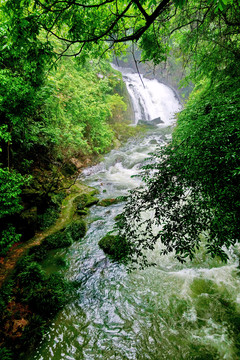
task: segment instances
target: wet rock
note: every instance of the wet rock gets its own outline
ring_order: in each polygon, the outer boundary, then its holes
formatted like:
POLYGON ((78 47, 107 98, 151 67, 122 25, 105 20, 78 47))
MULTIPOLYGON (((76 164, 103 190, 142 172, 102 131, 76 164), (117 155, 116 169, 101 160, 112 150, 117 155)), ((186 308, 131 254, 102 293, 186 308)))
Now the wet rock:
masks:
POLYGON ((160 117, 158 117, 152 120, 141 120, 143 119, 138 120, 138 125, 154 126, 156 126, 165 122, 163 120, 162 121, 160 117))
POLYGON ((120 235, 114 235, 108 234, 102 238, 98 243, 99 247, 108 255, 113 259, 116 260, 122 260, 127 256, 128 252, 128 245, 125 239, 125 238, 118 236, 120 235))
POLYGON ((121 199, 115 198, 108 198, 106 199, 100 200, 97 205, 100 206, 106 207, 111 205, 116 204, 122 201, 121 199))
POLYGON ((84 208, 89 207, 93 205, 98 203, 99 201, 100 200, 91 194, 82 194, 78 196, 74 199, 74 202, 76 206, 76 211, 78 212, 84 210, 84 208))
POLYGON ((164 123, 163 119, 162 121, 160 117, 158 117, 152 120, 150 120, 150 123, 156 125, 164 123))

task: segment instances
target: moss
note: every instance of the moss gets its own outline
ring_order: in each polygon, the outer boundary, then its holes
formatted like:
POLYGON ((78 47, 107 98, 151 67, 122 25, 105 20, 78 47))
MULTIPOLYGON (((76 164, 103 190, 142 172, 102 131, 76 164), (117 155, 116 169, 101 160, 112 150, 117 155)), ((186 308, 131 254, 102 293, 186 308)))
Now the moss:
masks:
POLYGON ((52 195, 49 201, 49 205, 45 211, 41 214, 38 215, 38 227, 42 230, 46 229, 53 225, 56 221, 58 219, 61 208, 62 203, 65 197, 65 193, 64 192, 60 192, 60 193, 52 195))
POLYGON ((64 232, 68 232, 73 240, 73 241, 77 241, 85 236, 87 229, 86 223, 82 220, 72 222, 70 225, 69 224, 66 228, 64 232))
POLYGON ((59 267, 67 267, 67 262, 63 257, 59 256, 54 259, 55 264, 59 267))
POLYGON ((82 220, 78 220, 73 222, 65 228, 55 233, 48 236, 44 239, 40 245, 37 245, 30 248, 28 253, 34 261, 42 262, 50 250, 54 250, 55 249, 68 247, 72 245, 73 241, 77 241, 84 237, 86 233, 87 229, 86 223, 82 220))
POLYGON ((106 207, 111 205, 116 204, 120 202, 121 202, 121 200, 117 198, 107 198, 109 199, 104 199, 99 201, 98 204, 100 206, 106 207))
POLYGON ((74 199, 74 203, 76 206, 77 212, 80 211, 82 211, 84 208, 89 207, 93 205, 98 203, 99 199, 94 196, 90 193, 91 194, 86 194, 86 193, 78 196, 74 199))
POLYGON ((87 208, 83 208, 85 209, 79 209, 81 210, 77 209, 77 214, 83 216, 90 214, 89 213, 89 209, 87 208))
POLYGON ((213 281, 206 279, 201 278, 197 278, 195 279, 194 279, 190 287, 192 292, 192 296, 193 298, 202 294, 205 293, 213 295, 214 294, 217 292, 217 288, 213 281))
POLYGON ((72 245, 73 241, 70 231, 62 230, 48 236, 44 239, 40 245, 37 245, 30 248, 28 254, 33 257, 31 258, 35 261, 41 262, 47 255, 49 251, 55 249, 68 247, 72 245))
POLYGON ((72 245, 73 242, 71 236, 68 232, 64 230, 63 232, 62 230, 48 236, 43 240, 41 245, 45 247, 45 249, 50 250, 54 249, 67 247, 71 245, 72 245))
POLYGON ((114 235, 108 234, 102 238, 98 243, 99 247, 114 260, 123 260, 127 255, 129 251, 129 247, 127 242, 125 238, 118 236, 120 235, 114 235))
POLYGON ((130 122, 126 123, 118 122, 120 123, 115 123, 111 125, 115 134, 116 138, 122 143, 126 142, 129 138, 137 136, 139 136, 144 133, 145 133, 147 129, 145 127, 137 125, 138 126, 131 126, 131 124, 130 122))

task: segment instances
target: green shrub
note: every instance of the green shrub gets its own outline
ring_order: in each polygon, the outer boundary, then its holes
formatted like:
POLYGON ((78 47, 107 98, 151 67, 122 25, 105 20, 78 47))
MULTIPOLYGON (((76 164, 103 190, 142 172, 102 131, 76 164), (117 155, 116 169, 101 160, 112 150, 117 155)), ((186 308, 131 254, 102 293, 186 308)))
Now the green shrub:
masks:
POLYGON ((13 353, 5 347, 1 348, 0 349, 0 359, 3 360, 12 360, 13 358, 13 353))
POLYGON ((69 225, 68 225, 64 232, 68 233, 74 241, 76 241, 84 237, 86 233, 87 229, 86 224, 83 220, 80 220, 78 221, 73 222, 69 225))
POLYGON ((45 274, 40 265, 36 262, 31 262, 27 264, 26 265, 26 266, 22 271, 18 273, 17 278, 20 286, 27 288, 25 287, 32 289, 39 285, 40 284, 45 280, 45 274))
POLYGON ((55 233, 46 237, 43 241, 41 246, 44 246, 46 250, 50 250, 54 249, 67 247, 73 244, 71 243, 73 242, 70 234, 66 231, 59 231, 55 233))
MULTIPOLYGON (((0 319, 5 309, 6 305, 9 301, 12 295, 13 291, 14 282, 11 280, 7 280, 9 281, 5 281, 1 288, 0 299, 0 319)), ((1 360, 1 356, 0 358, 1 360)))
POLYGON ((31 294, 29 301, 31 307, 36 313, 40 314, 43 318, 47 318, 51 315, 55 315, 67 302, 70 296, 71 287, 67 281, 63 279, 60 274, 52 274, 44 283, 44 284, 31 294))
POLYGON ((12 245, 20 240, 21 236, 21 234, 18 234, 17 235, 16 230, 12 225, 8 225, 8 227, 0 232, 0 256, 5 256, 12 245))
POLYGON ((43 244, 39 245, 37 245, 30 248, 29 251, 29 255, 31 255, 33 260, 39 262, 43 260, 46 256, 48 251, 47 247, 43 244))

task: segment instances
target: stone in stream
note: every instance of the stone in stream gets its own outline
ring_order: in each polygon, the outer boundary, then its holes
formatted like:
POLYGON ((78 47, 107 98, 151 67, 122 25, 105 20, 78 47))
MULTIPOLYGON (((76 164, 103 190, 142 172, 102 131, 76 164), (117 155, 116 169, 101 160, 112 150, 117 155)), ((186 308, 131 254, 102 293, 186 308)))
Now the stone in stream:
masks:
POLYGON ((108 255, 114 260, 121 260, 125 258, 127 256, 128 252, 128 245, 126 239, 118 235, 106 234, 98 243, 99 247, 108 255))
POLYGON ((120 202, 128 200, 127 199, 127 197, 121 196, 122 197, 112 198, 106 198, 101 200, 96 204, 99 206, 107 207, 108 206, 120 203, 120 202))
POLYGON ((150 120, 141 120, 143 119, 138 120, 138 125, 156 126, 165 122, 163 120, 162 121, 160 117, 157 117, 157 118, 150 120))
POLYGON ((106 198, 108 199, 103 199, 99 201, 97 205, 99 206, 106 207, 111 205, 116 204, 122 201, 116 198, 106 198))
POLYGON ((87 207, 89 207, 93 205, 98 203, 99 199, 95 197, 90 193, 91 194, 82 194, 78 196, 74 199, 74 203, 76 206, 76 211, 79 212, 79 211, 81 212, 87 207))

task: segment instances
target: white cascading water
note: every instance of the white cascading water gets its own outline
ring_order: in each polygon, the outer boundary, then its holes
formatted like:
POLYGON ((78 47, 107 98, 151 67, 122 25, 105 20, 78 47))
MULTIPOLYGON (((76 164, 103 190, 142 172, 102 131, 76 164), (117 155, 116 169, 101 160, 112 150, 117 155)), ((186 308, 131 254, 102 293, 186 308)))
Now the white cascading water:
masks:
POLYGON ((139 120, 143 120, 150 121, 160 117, 164 124, 168 125, 172 124, 173 119, 176 112, 180 110, 180 105, 173 91, 167 86, 160 82, 155 79, 151 80, 145 78, 143 74, 134 73, 132 69, 126 68, 128 69, 117 67, 113 65, 112 66, 121 72, 133 105, 135 123, 138 123, 139 120))
MULTIPOLYGON (((122 210, 124 204, 116 204, 108 207, 93 206, 87 219, 88 225, 88 232, 83 240, 75 243, 68 249, 59 250, 50 256, 45 265, 49 272, 55 270, 54 257, 64 256, 69 264, 68 269, 59 269, 66 277, 77 284, 75 296, 52 323, 48 332, 37 350, 29 356, 27 360, 179 360, 211 360, 215 359, 236 360, 240 358, 239 324, 240 320, 239 272, 234 258, 227 264, 223 264, 217 259, 209 259, 200 249, 194 261, 182 265, 175 260, 172 255, 164 256, 159 255, 161 244, 157 245, 155 251, 149 253, 150 260, 155 262, 156 266, 127 274, 125 267, 109 259, 98 246, 98 241, 109 231, 113 229, 114 219, 122 210)), ((103 162, 84 171, 81 180, 98 189, 100 198, 113 198, 127 193, 128 189, 132 189, 140 184, 140 179, 132 176, 138 173, 140 165, 158 146, 163 146, 172 132, 168 125, 173 123, 174 112, 179 109, 180 105, 172 90, 154 80, 143 79, 145 84, 144 88, 138 74, 128 73, 124 70, 123 75, 131 96, 137 120, 161 117, 164 123, 151 129, 140 138, 131 140, 121 148, 110 152, 105 158, 103 162)))

